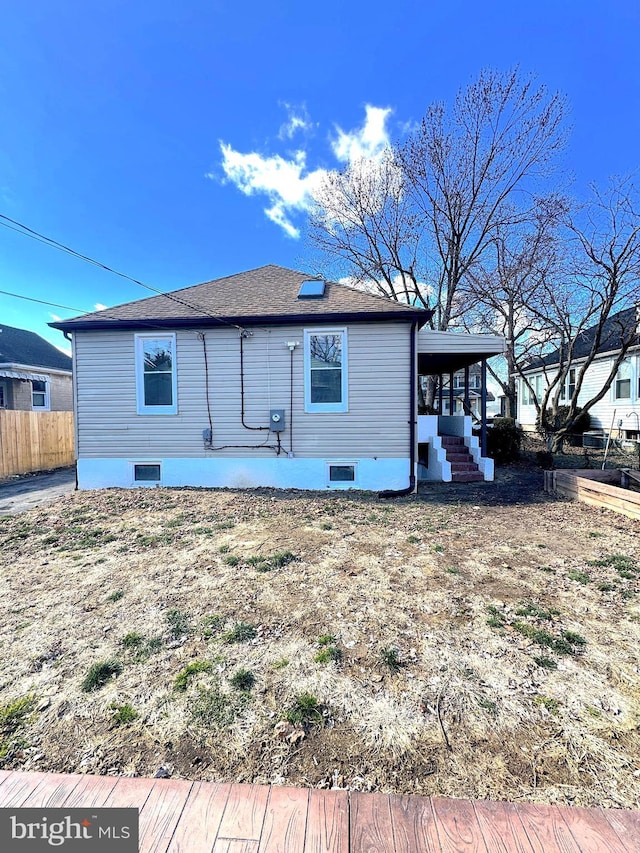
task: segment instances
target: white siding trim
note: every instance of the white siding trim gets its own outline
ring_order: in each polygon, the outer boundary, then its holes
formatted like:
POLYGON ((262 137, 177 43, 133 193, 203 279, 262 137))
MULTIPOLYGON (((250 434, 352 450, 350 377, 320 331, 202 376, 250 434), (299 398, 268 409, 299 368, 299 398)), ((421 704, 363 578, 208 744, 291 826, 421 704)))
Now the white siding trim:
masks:
MULTIPOLYGON (((284 458, 262 459, 234 458, 203 459, 185 458, 93 458, 77 460, 78 488, 84 489, 148 487, 149 483, 133 480, 133 464, 161 464, 161 486, 170 487, 189 486, 219 488, 242 488, 271 487, 283 489, 326 490, 345 486, 328 482, 328 463, 339 464, 332 459, 322 458, 284 458)), ((409 484, 410 458, 357 458, 347 463, 357 465, 356 482, 346 486, 359 490, 403 489, 409 484)))

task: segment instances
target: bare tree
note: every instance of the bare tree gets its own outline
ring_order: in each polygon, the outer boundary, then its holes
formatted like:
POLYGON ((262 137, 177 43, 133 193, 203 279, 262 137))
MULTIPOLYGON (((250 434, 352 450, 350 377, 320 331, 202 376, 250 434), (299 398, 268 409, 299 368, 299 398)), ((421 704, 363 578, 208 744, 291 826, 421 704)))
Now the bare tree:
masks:
POLYGON ((530 78, 523 78, 517 70, 504 74, 485 69, 474 83, 458 94, 451 115, 440 102, 429 108, 420 128, 402 149, 402 160, 415 205, 420 212, 436 261, 431 277, 438 294, 438 328, 446 329, 456 313, 455 302, 458 288, 478 265, 497 239, 531 217, 535 194, 548 174, 554 157, 564 143, 562 124, 565 103, 558 94, 549 97, 544 87, 535 87, 530 78))
POLYGON ((433 309, 432 327, 445 330, 463 314, 469 299, 461 288, 499 236, 529 217, 535 195, 563 141, 563 101, 516 70, 505 74, 484 70, 475 82, 459 92, 451 111, 440 102, 429 107, 419 129, 402 144, 394 145, 380 160, 356 162, 341 172, 330 173, 318 196, 310 231, 312 241, 357 283, 389 297, 433 309))
POLYGON ((538 200, 531 219, 508 228, 498 225, 491 243, 477 267, 469 272, 463 288, 469 295, 469 304, 463 320, 464 327, 471 331, 479 329, 504 336, 506 343, 504 359, 488 361, 488 371, 501 388, 506 400, 506 415, 515 419, 517 415, 517 375, 545 343, 553 341, 553 330, 546 321, 541 303, 544 291, 543 283, 558 280, 562 265, 562 245, 558 238, 559 224, 568 211, 568 202, 564 198, 554 195, 538 200))
POLYGON ((574 430, 582 411, 588 411, 607 394, 630 348, 639 343, 640 251, 640 197, 630 179, 613 179, 604 193, 594 186, 592 199, 569 225, 573 246, 572 267, 562 288, 544 281, 534 310, 554 336, 555 350, 550 353, 548 347, 542 347, 537 363, 545 377, 545 386, 540 398, 534 394, 534 401, 541 420, 555 421, 559 406, 568 406, 563 425, 553 434, 551 450, 559 451, 566 436, 574 430), (597 357, 604 351, 615 353, 609 364, 608 373, 588 399, 584 400, 585 376, 597 357))

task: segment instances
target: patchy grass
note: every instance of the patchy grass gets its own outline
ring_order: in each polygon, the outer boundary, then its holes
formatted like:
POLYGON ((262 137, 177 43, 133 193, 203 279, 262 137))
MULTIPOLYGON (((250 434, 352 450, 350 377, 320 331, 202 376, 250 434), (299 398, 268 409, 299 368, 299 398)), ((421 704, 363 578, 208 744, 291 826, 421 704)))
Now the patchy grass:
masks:
POLYGON ((113 659, 95 663, 90 667, 81 684, 82 691, 87 692, 95 691, 104 686, 107 682, 121 674, 123 666, 119 661, 113 659))
POLYGON ((205 672, 210 672, 212 668, 211 662, 203 660, 195 660, 190 663, 175 677, 173 685, 175 691, 181 692, 185 692, 195 677, 199 674, 205 672))
POLYGON ((138 712, 128 703, 121 705, 115 703, 110 706, 114 713, 112 715, 112 722, 116 725, 128 725, 138 718, 139 716, 138 712))
POLYGON ((255 676, 252 671, 242 668, 241 668, 232 675, 229 680, 231 685, 236 689, 245 692, 250 692, 256 681, 255 676))
POLYGON ((176 608, 172 608, 166 612, 166 621, 171 635, 177 639, 189 634, 191 630, 190 620, 188 614, 176 608))
POLYGON ((398 648, 394 646, 388 646, 382 648, 380 652, 380 660, 390 671, 395 673, 399 671, 403 665, 403 662, 398 648))
POLYGON ((580 504, 552 500, 542 494, 540 471, 533 490, 519 468, 500 470, 496 484, 430 484, 421 495, 384 503, 372 494, 207 490, 117 490, 78 493, 0 523, 4 617, 0 625, 0 679, 6 703, 27 696, 36 697, 9 716, 2 763, 5 768, 151 776, 164 763, 186 778, 331 787, 339 777, 345 788, 490 799, 640 807, 640 778, 633 775, 640 749, 640 599, 638 525, 580 504), (114 662, 122 669, 96 671, 89 691, 80 682, 96 663, 114 662), (572 573, 589 574, 588 584, 572 579, 572 573))
POLYGON ((312 694, 305 692, 295 696, 294 700, 291 707, 286 714, 286 718, 292 725, 301 725, 305 726, 321 724, 323 721, 322 708, 317 698, 312 694))
POLYGON ((248 623, 240 622, 234 625, 231 629, 222 635, 222 641, 227 644, 243 643, 252 640, 256 635, 256 630, 254 626, 248 623))
POLYGON ((23 745, 20 735, 25 728, 31 715, 35 708, 35 697, 31 694, 0 705, 0 767, 6 758, 10 757, 12 753, 23 745))

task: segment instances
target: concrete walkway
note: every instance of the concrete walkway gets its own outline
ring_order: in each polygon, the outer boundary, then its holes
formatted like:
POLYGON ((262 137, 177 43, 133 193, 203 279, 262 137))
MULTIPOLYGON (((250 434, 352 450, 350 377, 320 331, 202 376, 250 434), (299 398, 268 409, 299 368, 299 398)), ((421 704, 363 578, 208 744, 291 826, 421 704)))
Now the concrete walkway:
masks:
POLYGON ((64 495, 68 494, 75 490, 75 466, 41 474, 28 475, 13 479, 0 482, 0 515, 17 514, 41 505, 49 503, 64 495))

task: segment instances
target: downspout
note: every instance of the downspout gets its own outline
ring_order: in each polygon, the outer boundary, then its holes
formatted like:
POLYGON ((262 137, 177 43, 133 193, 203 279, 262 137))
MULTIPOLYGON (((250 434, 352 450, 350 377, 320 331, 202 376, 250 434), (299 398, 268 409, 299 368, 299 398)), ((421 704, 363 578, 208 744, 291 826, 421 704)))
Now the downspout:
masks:
POLYGON ((416 348, 417 328, 418 324, 415 320, 411 325, 410 332, 410 399, 409 414, 410 464, 409 484, 407 488, 399 490, 385 490, 378 493, 378 498, 386 499, 406 496, 415 492, 416 486, 415 466, 416 462, 415 444, 416 440, 416 408, 417 386, 416 348))

